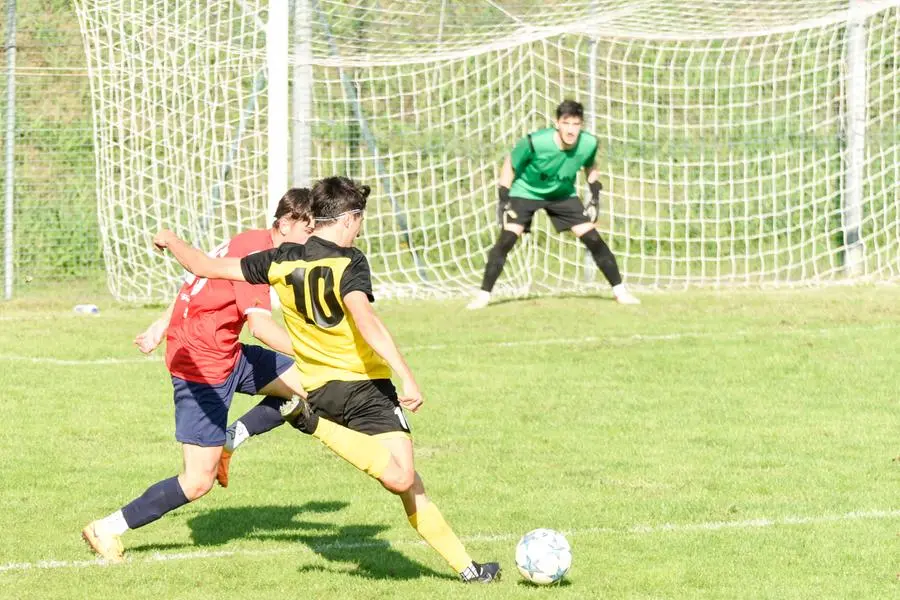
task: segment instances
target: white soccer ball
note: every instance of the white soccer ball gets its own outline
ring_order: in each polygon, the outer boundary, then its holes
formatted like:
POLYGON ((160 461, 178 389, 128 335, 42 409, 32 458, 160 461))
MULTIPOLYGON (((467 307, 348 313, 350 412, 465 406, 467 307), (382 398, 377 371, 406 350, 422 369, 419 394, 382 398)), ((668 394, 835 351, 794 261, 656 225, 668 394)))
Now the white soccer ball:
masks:
POLYGON ((571 567, 572 557, 569 543, 561 533, 550 529, 541 528, 529 532, 522 537, 516 546, 516 563, 519 571, 524 578, 531 582, 541 585, 546 585, 559 582, 571 567))

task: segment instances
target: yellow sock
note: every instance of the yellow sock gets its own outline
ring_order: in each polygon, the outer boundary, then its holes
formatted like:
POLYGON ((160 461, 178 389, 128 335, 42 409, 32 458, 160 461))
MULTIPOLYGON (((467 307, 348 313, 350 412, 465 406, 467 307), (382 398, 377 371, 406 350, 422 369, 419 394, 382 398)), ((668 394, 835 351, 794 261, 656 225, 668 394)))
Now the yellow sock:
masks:
POLYGON ((432 502, 427 505, 408 517, 409 522, 422 538, 442 556, 457 573, 462 573, 473 561, 460 541, 449 526, 436 506, 432 502))
POLYGON ((353 465, 376 479, 379 479, 391 460, 391 452, 371 436, 354 431, 320 417, 316 430, 312 435, 317 438, 327 447, 353 465))

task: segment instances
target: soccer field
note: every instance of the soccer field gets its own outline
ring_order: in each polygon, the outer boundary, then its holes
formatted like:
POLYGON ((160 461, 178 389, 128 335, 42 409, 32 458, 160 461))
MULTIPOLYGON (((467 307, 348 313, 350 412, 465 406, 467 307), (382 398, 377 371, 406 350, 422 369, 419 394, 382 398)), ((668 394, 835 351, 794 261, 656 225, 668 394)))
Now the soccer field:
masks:
MULTIPOLYGON (((477 313, 466 312, 462 302, 376 303, 419 379, 427 402, 419 414, 409 416, 417 447, 417 463, 427 489, 476 560, 500 560, 505 576, 497 586, 464 586, 407 524, 399 501, 309 438, 284 428, 249 441, 234 455, 231 484, 125 537, 127 564, 106 566, 94 559, 79 536, 84 523, 118 509, 153 483, 178 472, 181 452, 174 439, 170 382, 161 358, 144 359, 130 341, 161 309, 116 306, 99 293, 54 299, 36 295, 0 305, 3 423, 0 444, 0 598, 439 598, 886 598, 900 595, 898 537, 900 530, 900 449, 897 380, 900 289, 888 286, 777 292, 699 292, 647 295, 640 307, 623 308, 604 298, 556 298, 503 302, 477 313), (565 531, 573 549, 574 566, 562 585, 543 589, 523 583, 512 558, 519 536, 538 526, 565 531), (102 306, 99 317, 72 314, 73 303, 93 300, 102 306)), ((231 416, 238 416, 255 401, 238 395, 231 416)))

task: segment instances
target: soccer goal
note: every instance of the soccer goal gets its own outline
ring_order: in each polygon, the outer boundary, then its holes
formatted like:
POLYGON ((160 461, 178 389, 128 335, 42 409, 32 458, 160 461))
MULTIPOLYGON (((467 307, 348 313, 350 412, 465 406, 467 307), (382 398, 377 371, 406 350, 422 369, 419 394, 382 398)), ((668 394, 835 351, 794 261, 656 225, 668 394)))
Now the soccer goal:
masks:
MULTIPOLYGON (((168 299, 181 272, 150 249, 150 233, 165 225, 207 249, 243 228, 268 226, 268 211, 281 188, 337 173, 359 179, 373 188, 361 246, 370 256, 378 294, 409 297, 462 295, 476 288, 495 236, 496 181, 501 160, 520 136, 550 124, 557 103, 574 98, 586 106, 586 128, 599 136, 603 191, 599 231, 615 251, 628 284, 655 288, 788 286, 897 278, 900 264, 900 1, 818 0, 571 0, 554 4, 538 0, 291 0, 288 17, 283 1, 211 0, 204 2, 76 0, 88 59, 94 111, 99 215, 110 290, 122 300, 168 299)), ((543 216, 513 252, 496 291, 505 295, 606 289, 580 245, 569 235, 557 235, 543 216)))

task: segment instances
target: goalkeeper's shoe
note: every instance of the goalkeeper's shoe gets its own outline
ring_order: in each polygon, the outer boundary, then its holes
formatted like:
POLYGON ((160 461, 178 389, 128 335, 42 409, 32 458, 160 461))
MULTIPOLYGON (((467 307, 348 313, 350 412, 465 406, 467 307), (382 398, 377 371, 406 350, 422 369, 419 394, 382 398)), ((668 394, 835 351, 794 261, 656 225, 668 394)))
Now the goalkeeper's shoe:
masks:
POLYGON ((483 290, 479 290, 478 294, 469 303, 466 308, 469 310, 476 310, 484 308, 489 304, 491 297, 491 293, 483 290))
POLYGON ((501 568, 499 563, 488 563, 480 564, 473 561, 471 566, 467 568, 464 572, 460 574, 461 578, 464 583, 489 583, 499 581, 501 577, 501 568))
POLYGON ((95 520, 83 528, 82 533, 83 538, 93 551, 109 562, 114 563, 120 563, 124 562, 124 549, 119 535, 115 535, 107 530, 105 525, 99 520, 95 520))
POLYGON ((615 299, 619 304, 628 305, 637 305, 641 303, 639 299, 628 291, 621 283, 620 285, 613 288, 613 292, 615 299))
POLYGON ((220 486, 227 489, 229 482, 229 475, 230 461, 234 453, 223 448, 217 467, 216 479, 220 486))
POLYGON ((312 410, 308 402, 303 398, 297 395, 293 395, 291 399, 286 401, 279 406, 279 411, 285 422, 304 433, 311 434, 315 432, 318 424, 318 416, 312 410))

